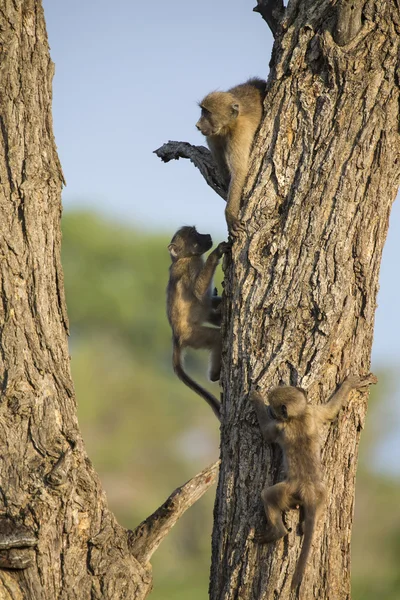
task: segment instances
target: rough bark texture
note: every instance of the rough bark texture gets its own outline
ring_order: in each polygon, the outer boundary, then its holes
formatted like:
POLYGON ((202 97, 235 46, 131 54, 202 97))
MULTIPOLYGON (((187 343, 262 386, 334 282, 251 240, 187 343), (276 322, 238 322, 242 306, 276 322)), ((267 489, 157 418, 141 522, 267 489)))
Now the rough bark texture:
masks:
MULTIPOLYGON (((369 369, 380 261, 388 226, 390 209, 398 188, 400 171, 399 108, 399 3, 385 0, 362 2, 362 18, 354 1, 355 21, 347 27, 342 25, 347 3, 324 0, 300 0, 290 2, 274 48, 263 124, 255 142, 251 172, 244 193, 247 204, 242 214, 247 232, 233 245, 232 260, 226 271, 225 359, 222 379, 224 398, 222 417, 221 465, 215 509, 210 595, 212 600, 286 600, 291 598, 290 583, 302 541, 296 533, 297 511, 291 511, 286 518, 293 531, 286 539, 269 546, 256 545, 252 538, 265 524, 260 495, 264 482, 275 482, 280 476, 278 450, 263 445, 255 414, 246 396, 252 383, 266 390, 281 382, 307 387, 312 403, 326 401, 347 373, 367 373, 369 369)), ((300 598, 304 600, 346 600, 350 598, 350 543, 358 444, 366 413, 367 393, 354 393, 336 422, 325 432, 323 451, 328 499, 315 539, 300 598)))
MULTIPOLYGON (((53 137, 51 111, 51 86, 54 68, 50 59, 42 7, 39 0, 3 0, 0 9, 0 446, 0 600, 101 600, 142 600, 151 589, 152 583, 149 553, 139 561, 135 557, 134 534, 119 526, 108 509, 100 483, 86 454, 77 423, 75 395, 71 379, 67 338, 68 323, 65 304, 60 253, 61 234, 60 230, 62 173, 53 137)), ((148 522, 153 550, 155 537, 158 545, 177 519, 214 481, 216 469, 215 465, 174 493, 169 511, 148 522)))

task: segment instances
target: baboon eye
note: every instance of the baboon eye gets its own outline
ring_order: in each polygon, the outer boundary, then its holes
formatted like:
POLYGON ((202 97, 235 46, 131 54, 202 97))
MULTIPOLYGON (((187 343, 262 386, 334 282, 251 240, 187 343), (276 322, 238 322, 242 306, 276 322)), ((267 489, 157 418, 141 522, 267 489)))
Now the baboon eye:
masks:
POLYGON ((288 415, 287 409, 286 405, 282 405, 281 408, 281 413, 283 417, 283 418, 287 419, 288 415))

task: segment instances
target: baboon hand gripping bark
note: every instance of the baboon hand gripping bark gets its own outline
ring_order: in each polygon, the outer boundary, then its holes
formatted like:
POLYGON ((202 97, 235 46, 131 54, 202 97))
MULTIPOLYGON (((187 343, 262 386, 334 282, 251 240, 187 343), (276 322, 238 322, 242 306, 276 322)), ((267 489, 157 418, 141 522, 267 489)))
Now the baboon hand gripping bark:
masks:
POLYGON ((248 164, 250 152, 255 134, 261 122, 266 86, 266 81, 254 78, 225 92, 216 91, 207 95, 200 104, 201 116, 196 126, 206 137, 207 143, 213 155, 222 177, 228 187, 228 196, 225 214, 230 233, 236 235, 242 227, 238 217, 242 192, 248 171, 248 164))
POLYGON ((268 406, 264 402, 263 397, 256 391, 251 391, 250 398, 256 411, 259 423, 264 439, 268 443, 277 443, 282 448, 285 474, 284 481, 263 489, 261 494, 267 519, 266 533, 255 538, 260 542, 265 543, 273 542, 285 536, 288 532, 282 519, 282 511, 301 506, 304 519, 302 526, 304 537, 300 555, 292 581, 292 589, 297 588, 301 583, 310 549, 316 523, 323 506, 326 492, 323 481, 321 460, 320 435, 323 424, 334 419, 347 399, 351 390, 365 387, 378 381, 374 375, 370 374, 365 377, 348 376, 327 404, 315 406, 308 404, 306 393, 302 388, 287 386, 274 388, 268 395, 268 406))
POLYGON ((220 404, 218 400, 186 374, 183 368, 182 352, 187 347, 198 349, 204 348, 210 350, 210 380, 215 381, 219 380, 221 365, 221 337, 220 326, 221 322, 220 297, 214 294, 213 277, 220 259, 230 246, 225 241, 219 244, 204 262, 203 256, 212 246, 211 235, 198 233, 195 227, 184 226, 176 232, 168 247, 172 261, 167 291, 167 313, 173 336, 173 368, 178 377, 190 388, 205 399, 219 419, 220 417, 220 404), (210 327, 204 323, 215 325, 210 327))

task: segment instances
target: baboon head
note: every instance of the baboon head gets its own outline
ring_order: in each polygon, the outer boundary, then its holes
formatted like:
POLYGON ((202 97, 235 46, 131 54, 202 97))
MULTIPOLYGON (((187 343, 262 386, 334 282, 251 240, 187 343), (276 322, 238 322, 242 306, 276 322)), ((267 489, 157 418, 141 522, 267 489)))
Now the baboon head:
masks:
POLYGON ((213 244, 211 236, 210 234, 199 234, 194 226, 183 226, 174 235, 168 247, 171 257, 174 261, 180 258, 187 258, 195 256, 199 256, 210 250, 213 244))
POLYGON ((212 92, 205 97, 199 105, 201 109, 201 116, 196 125, 203 135, 207 136, 220 135, 225 135, 233 124, 239 114, 239 110, 240 106, 237 98, 228 92, 212 92))
POLYGON ((285 421, 293 418, 297 418, 303 414, 306 408, 307 402, 306 392, 301 388, 289 386, 281 386, 273 389, 268 395, 268 400, 271 412, 273 417, 278 420, 285 421))

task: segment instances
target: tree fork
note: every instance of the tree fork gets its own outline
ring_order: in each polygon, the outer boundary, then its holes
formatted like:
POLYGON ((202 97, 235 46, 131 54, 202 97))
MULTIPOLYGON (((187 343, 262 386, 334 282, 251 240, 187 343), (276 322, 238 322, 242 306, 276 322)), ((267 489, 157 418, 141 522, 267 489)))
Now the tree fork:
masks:
MULTIPOLYGON (((287 538, 268 547, 255 544, 252 537, 266 523, 259 494, 266 481, 273 483, 279 478, 280 461, 274 448, 265 447, 247 393, 252 383, 266 390, 281 382, 306 387, 312 403, 325 401, 349 372, 365 374, 369 371, 380 263, 391 209, 400 181, 399 96, 398 82, 400 17, 397 3, 375 0, 359 3, 299 0, 289 2, 273 50, 263 123, 255 141, 242 212, 246 232, 233 246, 231 262, 225 273, 226 308, 224 330, 223 401, 221 431, 221 463, 215 508, 210 593, 211 600, 289 600, 290 584, 301 546, 301 537, 296 534, 297 513, 293 510, 286 516, 292 531, 287 538), (346 12, 354 10, 351 22, 345 23, 346 12)), ((348 600, 350 596, 350 544, 358 445, 366 414, 367 393, 354 392, 349 403, 326 434, 323 456, 328 498, 324 513, 318 527, 300 596, 302 600, 348 600)))

